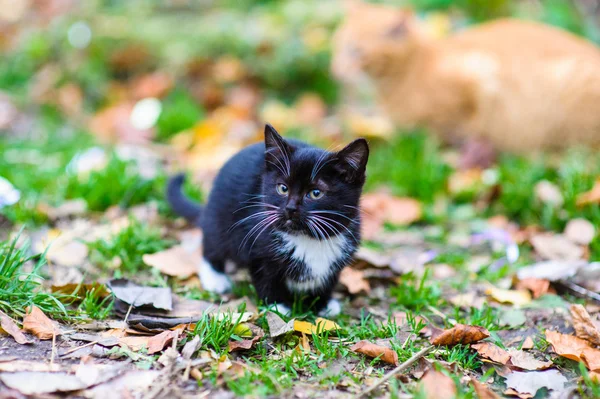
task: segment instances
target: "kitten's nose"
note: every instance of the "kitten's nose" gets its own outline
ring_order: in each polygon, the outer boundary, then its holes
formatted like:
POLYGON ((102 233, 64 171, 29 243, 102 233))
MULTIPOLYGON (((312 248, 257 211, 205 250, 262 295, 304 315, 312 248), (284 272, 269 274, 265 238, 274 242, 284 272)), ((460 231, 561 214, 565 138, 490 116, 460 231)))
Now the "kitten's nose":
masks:
POLYGON ((292 201, 290 201, 286 206, 285 210, 285 214, 287 218, 289 218, 297 216, 298 212, 298 207, 296 202, 292 201))

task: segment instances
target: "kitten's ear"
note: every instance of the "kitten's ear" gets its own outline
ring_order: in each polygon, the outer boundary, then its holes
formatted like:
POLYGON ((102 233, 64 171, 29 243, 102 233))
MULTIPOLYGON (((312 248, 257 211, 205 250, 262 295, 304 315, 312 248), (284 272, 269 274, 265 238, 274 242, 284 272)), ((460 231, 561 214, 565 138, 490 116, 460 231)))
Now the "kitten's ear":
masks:
POLYGON ((348 182, 364 182, 365 172, 369 154, 369 147, 367 141, 361 138, 352 142, 340 151, 337 154, 336 158, 338 159, 336 167, 342 174, 348 182))
POLYGON ((272 169, 279 170, 281 173, 289 175, 289 169, 290 165, 289 158, 291 151, 291 147, 279 134, 272 125, 266 123, 264 132, 265 138, 265 157, 267 169, 272 169))

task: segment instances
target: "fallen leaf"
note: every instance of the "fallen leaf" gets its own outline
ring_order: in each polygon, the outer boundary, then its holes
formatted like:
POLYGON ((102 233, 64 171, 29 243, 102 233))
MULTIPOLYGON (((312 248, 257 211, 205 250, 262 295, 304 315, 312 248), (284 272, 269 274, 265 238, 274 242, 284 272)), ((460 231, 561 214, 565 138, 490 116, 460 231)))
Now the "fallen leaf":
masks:
POLYGON ((386 193, 378 192, 380 193, 371 193, 363 195, 361 202, 361 207, 363 211, 363 223, 370 228, 363 232, 366 239, 373 239, 385 222, 397 225, 408 225, 421 219, 422 215, 422 206, 420 202, 412 198, 405 198, 395 197, 386 193))
POLYGON ((278 315, 273 312, 267 312, 266 317, 269 328, 270 337, 273 338, 286 334, 286 333, 294 330, 295 320, 293 319, 286 323, 278 315))
POLYGON ((380 268, 386 267, 390 266, 392 260, 390 256, 381 253, 366 247, 360 247, 355 255, 355 259, 364 262, 368 265, 380 268))
POLYGON ((563 260, 574 261, 582 259, 584 254, 583 248, 574 243, 565 236, 561 234, 556 234, 547 233, 543 234, 537 234, 530 238, 530 243, 538 254, 543 258, 549 260, 563 260))
POLYGON ((57 207, 53 207, 47 204, 42 203, 38 206, 38 210, 43 213, 47 215, 51 220, 55 220, 75 216, 79 216, 84 214, 87 210, 87 202, 83 199, 79 199, 67 200, 57 207))
POLYGON ((310 352, 310 346, 309 342, 308 337, 306 334, 302 333, 299 345, 304 351, 309 352, 310 352))
POLYGON ((578 304, 572 304, 570 307, 570 311, 573 321, 573 325, 575 329, 577 337, 584 339, 596 345, 600 345, 600 332, 596 326, 593 322, 589 314, 583 306, 578 304))
POLYGON ((526 278, 518 281, 514 287, 518 290, 527 290, 531 291, 533 298, 536 299, 544 295, 549 291, 550 287, 550 283, 547 279, 530 278, 526 278))
POLYGON ((487 329, 479 326, 474 326, 461 324, 457 324, 450 329, 441 331, 441 333, 434 335, 430 338, 430 342, 434 345, 439 346, 453 346, 459 344, 471 344, 486 338, 490 335, 487 329))
POLYGON ((336 330, 340 328, 338 324, 332 321, 322 318, 317 318, 315 321, 316 325, 309 322, 294 320, 294 330, 308 335, 321 333, 327 331, 336 330))
POLYGON ((576 203, 578 206, 582 206, 592 204, 596 204, 600 203, 600 179, 597 179, 594 184, 592 188, 588 192, 581 193, 577 196, 576 203))
POLYGON ((5 332, 13 337, 17 343, 22 344, 30 344, 34 341, 29 340, 18 327, 12 319, 2 312, 0 312, 0 325, 1 329, 5 331, 5 332))
POLYGON ((584 349, 591 348, 591 344, 587 341, 571 335, 562 334, 554 331, 546 330, 545 335, 546 339, 552 346, 554 351, 559 355, 575 361, 582 361, 582 353, 584 349))
POLYGON ((52 263, 63 266, 70 267, 81 266, 84 262, 88 255, 88 248, 85 243, 75 240, 61 242, 55 242, 56 245, 50 245, 46 253, 47 259, 52 263))
POLYGON ((233 352, 242 350, 246 350, 251 349, 258 340, 260 340, 261 336, 256 336, 251 339, 237 340, 233 340, 229 341, 228 348, 229 348, 229 352, 233 352))
POLYGON ((564 235, 570 240, 575 243, 581 245, 587 245, 591 243, 594 238, 596 234, 594 225, 589 221, 582 218, 578 218, 569 221, 566 226, 564 231, 564 235))
POLYGON ((584 348, 581 356, 589 370, 593 372, 600 372, 600 350, 593 348, 584 348))
POLYGON ((557 370, 553 370, 522 372, 514 371, 506 376, 506 386, 513 389, 520 394, 529 394, 535 396, 538 390, 542 388, 559 391, 563 389, 567 379, 557 370))
POLYGON ((381 361, 398 366, 398 356, 396 352, 390 348, 373 344, 366 340, 362 340, 354 344, 350 349, 351 351, 363 354, 373 358, 379 357, 381 361))
POLYGON ((529 278, 545 279, 552 282, 564 279, 575 275, 579 269, 585 267, 588 263, 582 260, 576 261, 549 261, 539 262, 532 265, 521 268, 517 271, 517 279, 522 280, 529 278))
POLYGON ((474 379, 471 379, 471 384, 472 384, 478 398, 481 399, 500 399, 500 397, 495 393, 486 385, 474 379))
POLYGON ((173 310, 171 288, 166 288, 148 287, 140 286, 126 279, 113 279, 107 284, 116 298, 130 305, 137 307, 150 305, 158 309, 169 310, 173 310))
POLYGON ((157 335, 153 336, 148 339, 148 354, 153 354, 161 351, 168 345, 172 342, 174 338, 178 335, 176 331, 165 331, 157 335))
POLYGON ((516 308, 509 308, 500 312, 499 320, 498 321, 501 326, 507 326, 512 328, 516 328, 524 324, 527 320, 527 319, 523 310, 516 308))
POLYGON ((456 397, 457 393, 456 385, 452 379, 452 378, 441 372, 430 368, 423 376, 421 379, 417 390, 422 393, 425 399, 453 399, 456 397))
POLYGON ((184 359, 188 360, 192 358, 193 354, 196 352, 202 343, 200 341, 200 336, 196 334, 193 339, 185 343, 184 347, 181 352, 184 359))
POLYGON ((521 399, 530 399, 534 397, 535 396, 527 393, 525 393, 525 394, 517 392, 517 391, 511 388, 507 388, 503 393, 507 396, 516 396, 520 398, 521 399))
POLYGON ((525 352, 521 350, 512 349, 508 351, 510 358, 510 363, 515 367, 524 370, 542 370, 547 369, 553 366, 553 363, 550 361, 541 361, 536 359, 529 353, 525 352))
POLYGON ((495 362, 505 365, 510 359, 509 353, 505 350, 492 343, 488 342, 481 342, 483 343, 472 344, 471 348, 475 349, 481 356, 489 359, 495 362))
POLYGON ((24 330, 33 334, 41 340, 45 340, 52 339, 54 336, 62 334, 56 323, 51 320, 37 307, 34 305, 28 308, 28 312, 23 321, 23 328, 24 330))
POLYGON ((531 295, 528 291, 522 290, 508 290, 502 289, 495 287, 491 287, 486 290, 486 294, 490 296, 494 300, 500 303, 509 303, 514 305, 521 306, 528 304, 532 301, 531 295))
POLYGON ((182 246, 175 246, 166 250, 152 254, 147 254, 143 255, 143 261, 148 265, 156 268, 164 274, 185 279, 197 273, 197 266, 201 260, 201 256, 199 252, 189 252, 182 246))
POLYGON ((526 338, 521 346, 521 349, 526 350, 532 349, 534 346, 534 342, 530 335, 526 337, 528 338, 526 338))
POLYGON ((349 267, 345 267, 341 272, 339 278, 339 282, 345 286, 350 294, 356 294, 362 291, 366 293, 370 293, 370 285, 368 281, 364 277, 364 272, 362 271, 353 269, 349 267))

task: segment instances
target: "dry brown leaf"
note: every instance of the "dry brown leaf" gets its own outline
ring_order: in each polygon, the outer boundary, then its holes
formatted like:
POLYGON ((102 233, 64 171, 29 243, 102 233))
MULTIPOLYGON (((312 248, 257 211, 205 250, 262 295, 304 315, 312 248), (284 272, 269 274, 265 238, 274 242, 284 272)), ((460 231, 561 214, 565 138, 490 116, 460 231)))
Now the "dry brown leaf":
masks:
POLYGON ((459 344, 472 344, 486 338, 490 335, 487 329, 479 326, 474 326, 461 324, 457 324, 452 328, 447 330, 443 330, 439 335, 432 335, 430 341, 433 345, 440 346, 451 346, 459 344))
POLYGON ((527 290, 531 291, 533 298, 535 299, 540 297, 548 292, 550 288, 550 284, 549 280, 544 279, 532 278, 527 278, 518 281, 514 287, 518 290, 527 290))
POLYGON ((520 398, 521 399, 530 399, 534 397, 535 396, 527 393, 523 394, 522 394, 511 388, 507 388, 503 393, 504 395, 509 396, 515 396, 520 398))
POLYGON ((534 346, 534 342, 531 336, 527 336, 527 337, 524 341, 521 347, 521 349, 526 350, 532 349, 534 346))
POLYGON ((181 246, 175 246, 166 250, 152 254, 147 254, 143 255, 143 261, 148 265, 156 268, 166 275, 183 278, 184 279, 196 274, 197 270, 197 266, 201 260, 201 256, 199 252, 190 252, 181 246))
POLYGON ((148 354, 153 354, 161 351, 168 345, 172 342, 174 338, 178 335, 176 331, 167 330, 157 335, 150 337, 147 342, 148 344, 148 354))
POLYGON ((486 294, 496 301, 500 303, 508 303, 519 306, 526 305, 532 301, 531 295, 528 291, 522 290, 507 290, 494 287, 491 287, 486 290, 486 294))
POLYGON ((582 361, 582 352, 586 349, 591 348, 591 344, 587 341, 571 335, 562 334, 554 331, 546 330, 545 335, 546 339, 552 346, 554 351, 559 355, 575 361, 582 361))
POLYGON ((419 384, 418 391, 422 393, 426 399, 452 399, 457 396, 456 385, 452 379, 445 374, 430 368, 421 379, 419 384))
POLYGON ((596 345, 600 345, 600 332, 593 322, 589 314, 585 308, 581 305, 577 304, 572 304, 570 307, 570 311, 573 321, 573 325, 575 329, 577 337, 584 339, 596 345))
POLYGON ((366 355, 370 357, 375 358, 379 357, 383 361, 390 364, 398 365, 398 356, 396 352, 390 348, 374 344, 370 342, 365 340, 361 340, 351 347, 350 350, 359 353, 366 355))
POLYGON ((30 332, 40 339, 45 340, 52 339, 56 335, 60 335, 61 332, 56 323, 51 320, 36 306, 32 306, 28 308, 28 312, 23 321, 23 328, 26 332, 30 332))
POLYGON ((499 396, 495 393, 486 385, 474 379, 471 379, 471 383, 479 399, 500 399, 500 396, 499 396))
POLYGON ((527 370, 542 370, 547 369, 553 366, 553 363, 550 361, 541 361, 536 359, 529 353, 525 352, 521 350, 512 349, 508 351, 510 358, 510 364, 515 367, 520 369, 527 370))
POLYGON ((569 260, 573 261, 583 259, 584 252, 582 247, 574 243, 565 236, 561 234, 544 233, 535 235, 530 238, 530 242, 536 251, 542 258, 550 260, 569 260))
POLYGON ((593 372, 600 372, 600 350, 593 348, 587 348, 582 351, 582 358, 585 362, 586 366, 593 372))
POLYGON ((595 181, 594 185, 590 191, 579 194, 577 198, 576 202, 578 206, 582 206, 592 204, 596 204, 600 203, 600 178, 595 181))
POLYGON ((2 312, 0 312, 0 325, 1 329, 5 331, 5 332, 13 337, 17 343, 22 344, 29 344, 33 342, 27 338, 12 319, 2 312))
POLYGON ((505 350, 492 343, 486 342, 476 344, 472 344, 471 348, 475 349, 481 356, 489 359, 495 362, 505 365, 510 359, 509 353, 505 350))
POLYGON ((362 271, 353 269, 349 267, 345 267, 341 272, 339 278, 339 282, 343 284, 348 290, 349 294, 356 294, 362 291, 366 293, 370 293, 370 285, 368 281, 364 277, 364 272, 362 271))
POLYGON ((379 192, 366 194, 361 198, 361 207, 364 212, 362 221, 363 227, 363 236, 367 239, 372 239, 381 229, 384 223, 388 222, 395 225, 407 225, 412 223, 421 219, 422 215, 422 206, 420 202, 412 198, 407 198, 395 197, 386 193, 379 192))
POLYGON ((229 352, 233 352, 242 350, 246 350, 251 349, 254 345, 261 337, 262 336, 256 336, 251 339, 237 340, 235 340, 229 341, 228 348, 229 348, 229 352))
POLYGON ((573 242, 580 245, 589 245, 594 238, 596 234, 595 227, 591 222, 587 220, 582 218, 578 218, 569 221, 566 226, 564 231, 564 235, 573 242))

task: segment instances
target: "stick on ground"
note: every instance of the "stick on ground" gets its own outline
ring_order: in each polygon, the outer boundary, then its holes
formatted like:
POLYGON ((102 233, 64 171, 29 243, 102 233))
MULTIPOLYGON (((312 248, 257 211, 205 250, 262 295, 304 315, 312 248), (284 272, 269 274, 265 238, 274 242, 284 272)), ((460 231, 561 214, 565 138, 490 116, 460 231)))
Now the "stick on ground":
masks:
POLYGON ((432 350, 434 346, 428 346, 418 352, 410 358, 391 371, 382 378, 367 389, 358 394, 355 398, 360 398, 365 396, 369 394, 396 375, 412 366, 418 359, 424 356, 432 350))

